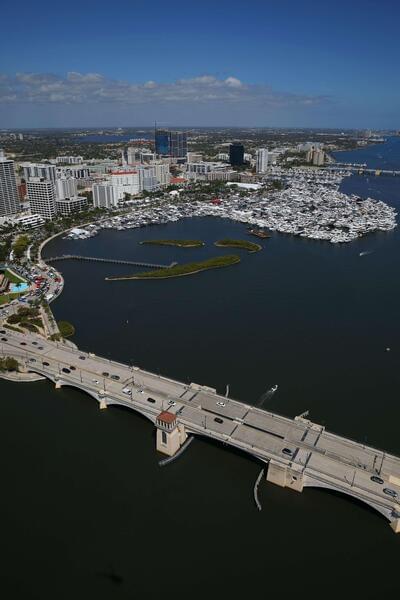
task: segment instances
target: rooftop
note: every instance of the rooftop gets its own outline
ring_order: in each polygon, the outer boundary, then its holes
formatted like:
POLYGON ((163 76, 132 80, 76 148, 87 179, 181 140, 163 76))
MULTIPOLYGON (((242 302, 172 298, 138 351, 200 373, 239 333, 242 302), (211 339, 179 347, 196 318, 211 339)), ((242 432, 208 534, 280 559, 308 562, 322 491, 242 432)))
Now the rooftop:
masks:
POLYGON ((171 424, 175 422, 176 420, 176 415, 167 411, 163 411, 157 416, 157 420, 162 422, 164 423, 171 424))

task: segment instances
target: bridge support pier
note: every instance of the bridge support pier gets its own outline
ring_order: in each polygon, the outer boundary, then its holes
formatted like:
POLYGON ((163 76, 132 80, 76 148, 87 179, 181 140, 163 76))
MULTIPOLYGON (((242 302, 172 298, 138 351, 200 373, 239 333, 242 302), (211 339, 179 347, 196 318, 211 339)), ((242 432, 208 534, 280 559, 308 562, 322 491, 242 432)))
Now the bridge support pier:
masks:
POLYGON ((274 460, 269 461, 266 479, 270 482, 280 486, 281 487, 287 487, 296 491, 301 492, 303 491, 303 475, 302 471, 294 466, 290 467, 274 460))
POLYGON ((101 410, 107 409, 107 404, 105 400, 106 399, 101 399, 100 402, 99 406, 101 410))
POLYGON ((397 518, 391 522, 390 525, 392 529, 395 533, 400 533, 400 518, 397 518))
POLYGON ((174 456, 184 443, 188 437, 183 424, 179 424, 177 423, 175 414, 167 411, 164 411, 159 414, 156 420, 157 433, 156 434, 156 450, 168 456, 174 456))

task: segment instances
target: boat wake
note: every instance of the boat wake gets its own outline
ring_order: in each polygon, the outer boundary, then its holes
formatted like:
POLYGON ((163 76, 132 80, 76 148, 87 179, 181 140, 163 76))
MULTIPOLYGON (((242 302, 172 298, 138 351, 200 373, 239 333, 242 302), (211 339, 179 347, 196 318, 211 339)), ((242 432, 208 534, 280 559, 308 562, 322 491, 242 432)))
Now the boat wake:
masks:
POLYGON ((372 254, 374 252, 371 250, 369 251, 364 251, 359 253, 360 258, 361 257, 363 256, 372 254))
POLYGON ((275 393, 278 388, 278 385, 275 385, 272 387, 263 394, 261 396, 258 401, 256 406, 258 407, 262 407, 268 400, 270 400, 275 393))

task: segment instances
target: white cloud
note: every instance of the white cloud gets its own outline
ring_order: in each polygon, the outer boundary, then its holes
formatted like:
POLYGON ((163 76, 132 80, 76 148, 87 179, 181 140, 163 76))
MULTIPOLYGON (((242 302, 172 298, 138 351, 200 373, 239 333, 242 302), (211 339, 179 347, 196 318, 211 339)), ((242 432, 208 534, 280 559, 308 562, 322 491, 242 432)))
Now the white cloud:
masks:
POLYGON ((211 75, 204 75, 188 79, 181 79, 167 83, 160 83, 150 80, 142 84, 109 79, 98 73, 90 73, 68 72, 66 76, 42 73, 18 73, 14 76, 0 75, 0 103, 71 104, 115 103, 121 105, 143 105, 151 103, 164 104, 198 104, 218 103, 252 105, 273 109, 291 106, 312 106, 326 102, 328 98, 321 96, 305 95, 274 91, 267 85, 247 84, 232 76, 221 79, 211 75))

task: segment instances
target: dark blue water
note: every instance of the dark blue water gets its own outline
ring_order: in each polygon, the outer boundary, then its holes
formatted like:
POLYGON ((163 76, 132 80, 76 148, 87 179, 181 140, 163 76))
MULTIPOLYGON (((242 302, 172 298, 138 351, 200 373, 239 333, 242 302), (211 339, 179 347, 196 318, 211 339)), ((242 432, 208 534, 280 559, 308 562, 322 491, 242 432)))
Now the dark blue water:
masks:
MULTIPOLYGON (((165 469, 158 468, 153 427, 134 413, 116 408, 100 412, 94 400, 72 389, 55 390, 47 383, 17 385, 1 382, 0 455, 2 459, 2 542, 5 553, 0 569, 5 598, 105 598, 182 598, 190 594, 215 597, 344 598, 397 598, 400 590, 397 574, 400 542, 380 515, 348 499, 317 489, 298 494, 267 484, 259 486, 263 510, 260 514, 253 505, 252 490, 260 465, 228 449, 198 439, 176 463, 165 469)), ((400 283, 398 277, 400 234, 397 230, 370 235, 351 244, 337 245, 274 234, 258 254, 241 253, 242 263, 226 269, 173 280, 157 281, 104 282, 105 275, 132 272, 132 268, 92 263, 59 263, 67 283, 63 294, 53 307, 57 317, 71 320, 77 328, 75 340, 81 347, 181 379, 211 385, 222 391, 229 382, 233 396, 253 403, 275 382, 280 386, 267 407, 292 417, 309 408, 311 418, 332 430, 399 453, 400 389, 400 283)), ((193 260, 227 252, 212 245, 220 237, 247 237, 244 225, 207 217, 125 232, 106 231, 94 239, 76 242, 55 239, 46 249, 47 256, 67 252, 163 262, 193 260), (192 250, 139 245, 143 239, 164 237, 201 238, 207 245, 192 250)), ((399 208, 400 180, 393 177, 358 177, 345 178, 343 190, 380 198, 399 208)), ((351 162, 363 162, 355 152, 351 162)))
POLYGON ((356 151, 346 151, 334 152, 333 155, 338 162, 345 162, 362 164, 366 163, 368 168, 377 168, 398 170, 400 167, 400 136, 394 136, 388 138, 385 144, 377 144, 365 147, 356 151))
POLYGON ((154 132, 135 132, 127 135, 104 135, 106 134, 100 135, 97 134, 81 136, 72 139, 71 141, 78 143, 115 143, 132 141, 137 140, 154 140, 154 132))

